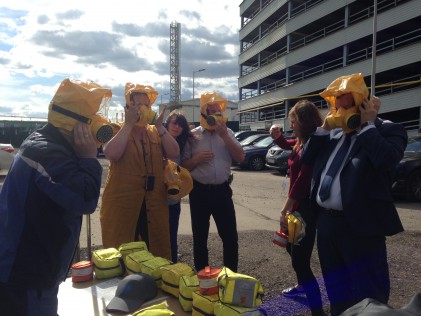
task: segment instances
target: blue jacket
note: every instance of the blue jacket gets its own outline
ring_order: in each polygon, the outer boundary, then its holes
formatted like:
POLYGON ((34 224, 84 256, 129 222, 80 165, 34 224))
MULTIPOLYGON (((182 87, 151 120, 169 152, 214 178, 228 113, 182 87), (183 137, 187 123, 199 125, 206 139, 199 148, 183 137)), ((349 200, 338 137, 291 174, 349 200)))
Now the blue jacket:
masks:
POLYGON ((87 158, 78 158, 72 147, 54 126, 49 124, 31 134, 23 143, 8 173, 0 193, 0 282, 18 285, 25 288, 48 289, 58 286, 67 276, 78 241, 81 228, 83 214, 89 214, 95 211, 100 193, 102 168, 97 159, 87 158))
MULTIPOLYGON (((399 218, 391 191, 392 181, 396 166, 402 158, 407 142, 407 133, 401 124, 384 121, 377 118, 375 122, 376 127, 368 130, 358 135, 356 141, 351 150, 340 175, 342 201, 344 214, 355 234, 361 236, 391 236, 404 230, 399 218)), ((317 211, 319 207, 316 201, 316 196, 320 181, 321 174, 331 154, 342 135, 342 129, 334 129, 330 134, 323 136, 313 135, 307 143, 301 159, 302 163, 313 165, 313 173, 311 197, 313 210, 317 211)))

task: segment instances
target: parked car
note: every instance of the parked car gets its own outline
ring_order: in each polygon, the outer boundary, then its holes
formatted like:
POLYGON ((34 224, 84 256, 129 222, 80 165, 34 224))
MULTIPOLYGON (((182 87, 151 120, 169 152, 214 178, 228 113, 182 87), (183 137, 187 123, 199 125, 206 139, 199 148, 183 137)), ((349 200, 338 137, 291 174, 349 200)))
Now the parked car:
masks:
POLYGON ((393 185, 392 186, 392 191, 394 195, 403 197, 410 201, 414 201, 421 202, 421 136, 417 136, 409 138, 407 146, 404 153, 404 156, 396 168, 393 185))
POLYGON ((13 146, 10 144, 0 143, 0 170, 8 170, 13 161, 15 155, 14 154, 15 150, 13 146))
POLYGON ((259 130, 261 131, 254 130, 256 131, 249 130, 247 131, 239 131, 234 133, 235 138, 240 142, 246 138, 251 135, 260 134, 268 134, 268 132, 267 131, 259 130))
MULTIPOLYGON (((242 147, 245 153, 245 157, 243 161, 239 164, 240 168, 245 169, 249 169, 259 171, 265 168, 265 158, 269 148, 273 146, 273 140, 271 136, 267 136, 253 145, 242 147)), ((236 163, 233 164, 236 165, 236 163)))
POLYGON ((266 162, 265 166, 269 168, 278 170, 279 172, 283 174, 287 172, 288 170, 288 158, 291 154, 291 150, 285 150, 278 146, 279 145, 274 145, 269 149, 267 154, 266 157, 266 162))
POLYGON ((255 135, 251 135, 241 141, 240 142, 241 146, 244 146, 242 147, 253 145, 262 139, 270 135, 268 134, 253 134, 255 135))

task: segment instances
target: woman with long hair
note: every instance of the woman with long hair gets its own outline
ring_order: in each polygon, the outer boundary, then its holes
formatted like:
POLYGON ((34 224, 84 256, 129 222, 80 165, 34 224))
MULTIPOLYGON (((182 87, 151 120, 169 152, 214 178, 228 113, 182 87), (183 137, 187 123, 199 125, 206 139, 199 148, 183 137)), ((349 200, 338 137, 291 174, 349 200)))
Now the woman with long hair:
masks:
MULTIPOLYGON (((165 127, 167 128, 168 132, 177 142, 179 146, 180 150, 180 156, 183 153, 184 146, 194 137, 190 130, 189 124, 186 118, 183 113, 177 110, 173 110, 168 116, 166 120, 165 127)), ((171 244, 172 260, 175 264, 178 260, 178 248, 177 237, 178 233, 179 221, 181 210, 181 205, 180 200, 176 201, 168 199, 169 211, 170 239, 171 244)), ((180 157, 176 158, 172 160, 178 164, 180 164, 180 157)))
POLYGON ((306 294, 312 314, 313 315, 323 315, 321 296, 319 286, 310 266, 310 260, 314 245, 316 232, 316 216, 310 212, 310 191, 312 172, 312 167, 300 163, 300 159, 303 147, 317 127, 322 125, 323 121, 320 113, 316 106, 311 102, 307 100, 299 100, 291 109, 289 113, 289 122, 295 138, 291 139, 286 139, 282 134, 279 126, 273 125, 269 131, 276 144, 284 149, 292 150, 291 154, 288 160, 290 181, 290 186, 287 199, 281 211, 280 225, 281 231, 287 232, 288 227, 286 217, 287 213, 293 213, 298 212, 305 223, 305 237, 297 244, 288 243, 287 250, 291 257, 293 267, 296 273, 298 284, 282 291, 283 295, 287 297, 294 297, 302 294, 306 294))

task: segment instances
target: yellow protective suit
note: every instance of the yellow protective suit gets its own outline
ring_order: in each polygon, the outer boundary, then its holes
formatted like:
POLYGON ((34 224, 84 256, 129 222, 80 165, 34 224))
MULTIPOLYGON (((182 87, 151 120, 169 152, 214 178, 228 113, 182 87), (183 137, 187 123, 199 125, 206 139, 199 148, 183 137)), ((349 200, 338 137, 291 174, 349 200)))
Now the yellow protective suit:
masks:
MULTIPOLYGON (((163 151, 160 138, 156 126, 146 125, 147 135, 143 142, 136 138, 133 130, 129 139, 125 153, 118 161, 110 161, 109 172, 102 197, 102 202, 100 212, 103 246, 105 248, 113 247, 118 249, 121 244, 133 241, 143 200, 145 199, 148 222, 149 251, 154 255, 171 260, 171 255, 169 231, 169 214, 167 202, 167 190, 165 185, 163 151), (155 175, 154 189, 150 191, 145 190, 146 175, 155 175)), ((121 126, 113 123, 114 133, 118 131, 121 126)))

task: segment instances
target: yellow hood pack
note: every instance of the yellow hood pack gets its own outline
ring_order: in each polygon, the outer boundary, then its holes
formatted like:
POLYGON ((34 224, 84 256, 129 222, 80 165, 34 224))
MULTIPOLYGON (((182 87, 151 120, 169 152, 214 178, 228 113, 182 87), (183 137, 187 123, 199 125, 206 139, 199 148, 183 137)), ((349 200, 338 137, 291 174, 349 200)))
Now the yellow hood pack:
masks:
POLYGON ((354 74, 340 77, 336 79, 320 94, 329 104, 331 112, 326 118, 327 122, 331 128, 342 128, 346 134, 354 130, 360 126, 361 118, 359 108, 363 101, 368 98, 368 89, 364 81, 364 76, 360 73, 356 73, 354 74), (341 95, 347 93, 351 93, 353 97, 355 105, 349 108, 340 107, 337 109, 335 105, 336 98, 341 95))
POLYGON ((367 99, 369 94, 368 89, 366 85, 364 80, 364 76, 360 73, 356 73, 350 75, 342 76, 334 80, 324 91, 320 93, 320 96, 324 98, 329 104, 333 109, 335 106, 335 100, 337 96, 347 93, 352 93, 355 103, 355 105, 359 107, 364 99, 367 99))
POLYGON ((112 138, 112 129, 107 120, 99 114, 108 102, 112 95, 111 90, 103 87, 91 81, 83 81, 76 79, 65 78, 61 83, 49 105, 48 118, 48 122, 54 126, 72 132, 77 121, 80 121, 89 124, 92 133, 99 146, 102 143, 106 142, 112 138))
MULTIPOLYGON (((215 129, 214 125, 210 125, 213 124, 207 120, 208 115, 207 110, 208 105, 215 104, 220 105, 221 109, 221 113, 224 113, 226 108, 227 103, 227 99, 215 92, 206 92, 201 95, 200 102, 200 125, 204 128, 208 130, 213 130, 215 129)), ((212 115, 216 120, 221 122, 226 123, 228 117, 224 116, 219 117, 212 115)))
POLYGON ((169 159, 168 158, 165 168, 165 182, 167 187, 168 197, 169 199, 177 201, 189 194, 193 187, 193 181, 189 171, 187 169, 180 166, 175 162, 169 159))
POLYGON ((146 94, 149 100, 149 107, 143 107, 143 105, 139 111, 140 120, 135 124, 141 126, 145 126, 148 124, 154 123, 157 117, 156 112, 151 109, 152 104, 154 103, 158 96, 158 92, 154 88, 150 86, 131 83, 132 82, 127 82, 125 86, 125 95, 126 105, 129 105, 131 101, 131 95, 134 93, 141 93, 146 94))
POLYGON ((138 93, 142 93, 146 94, 149 99, 150 103, 150 107, 154 103, 158 96, 158 92, 151 86, 136 84, 129 82, 127 82, 125 86, 125 96, 126 104, 130 104, 130 95, 137 92, 138 93))

